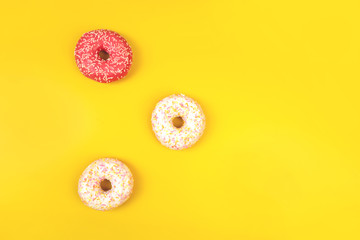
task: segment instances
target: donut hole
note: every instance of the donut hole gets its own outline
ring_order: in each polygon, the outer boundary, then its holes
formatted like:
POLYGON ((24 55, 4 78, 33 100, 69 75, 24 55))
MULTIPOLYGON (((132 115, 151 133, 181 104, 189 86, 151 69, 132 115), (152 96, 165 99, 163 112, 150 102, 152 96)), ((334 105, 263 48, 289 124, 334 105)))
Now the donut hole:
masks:
POLYGON ((184 121, 182 117, 178 116, 178 117, 173 118, 172 122, 174 127, 179 128, 180 128, 184 125, 184 121))
POLYGON ((109 53, 104 50, 100 50, 102 51, 98 51, 100 52, 98 53, 100 58, 104 60, 110 59, 108 58, 110 57, 109 53))
POLYGON ((100 182, 100 186, 103 191, 108 191, 112 189, 112 185, 110 181, 107 179, 105 179, 100 182))

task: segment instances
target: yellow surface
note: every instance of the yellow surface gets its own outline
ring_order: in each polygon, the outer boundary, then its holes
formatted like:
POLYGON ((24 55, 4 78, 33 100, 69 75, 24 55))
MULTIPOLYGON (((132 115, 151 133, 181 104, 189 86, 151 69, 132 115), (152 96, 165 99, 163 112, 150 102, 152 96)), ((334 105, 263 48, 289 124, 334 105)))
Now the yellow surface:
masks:
POLYGON ((360 32, 359 1, 195 1, 53 1, 37 0, 33 1, 7 1, 1 3, 0 114, 0 207, 0 239, 249 239, 253 240, 360 239, 360 170, 359 129, 360 32), (119 32, 129 41, 134 53, 134 64, 126 79, 112 84, 101 84, 83 77, 75 65, 73 53, 77 41, 83 33, 97 28, 107 28, 119 32), (160 99, 174 93, 183 93, 194 98, 201 104, 207 117, 206 133, 193 148, 183 151, 173 151, 164 147, 156 140, 150 125, 151 111, 160 99), (77 194, 77 181, 84 168, 99 157, 116 157, 124 161, 133 171, 136 183, 134 195, 125 205, 113 211, 101 212, 93 210, 82 204, 77 194))

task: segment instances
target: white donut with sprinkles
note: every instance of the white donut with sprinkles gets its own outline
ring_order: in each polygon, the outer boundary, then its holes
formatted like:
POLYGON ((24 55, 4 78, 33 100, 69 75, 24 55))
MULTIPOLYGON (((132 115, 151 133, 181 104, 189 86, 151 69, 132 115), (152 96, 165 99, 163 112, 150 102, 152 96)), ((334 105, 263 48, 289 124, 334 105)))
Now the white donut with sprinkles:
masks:
POLYGON ((205 116, 199 104, 191 98, 181 94, 175 94, 161 100, 156 106, 152 114, 152 128, 158 140, 165 146, 171 149, 178 150, 188 148, 197 142, 202 135, 205 128, 205 116))
POLYGON ((95 161, 88 166, 81 175, 78 185, 78 192, 81 199, 87 206, 97 210, 109 210, 117 207, 124 203, 130 196, 132 192, 134 183, 132 174, 126 165, 119 160, 108 158, 104 158, 95 161))

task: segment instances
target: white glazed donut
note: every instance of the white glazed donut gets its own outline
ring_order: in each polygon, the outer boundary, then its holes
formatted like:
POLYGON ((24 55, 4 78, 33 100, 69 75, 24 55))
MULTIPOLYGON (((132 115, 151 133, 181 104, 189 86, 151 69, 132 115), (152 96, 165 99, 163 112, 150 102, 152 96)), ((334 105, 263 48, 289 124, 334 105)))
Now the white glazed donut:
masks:
POLYGON ((88 206, 97 210, 109 210, 119 206, 125 202, 130 196, 132 192, 134 182, 133 179, 132 174, 126 165, 119 160, 108 158, 103 158, 95 161, 88 166, 81 175, 78 185, 78 192, 82 201, 88 206), (103 184, 106 181, 111 184, 108 189, 104 189, 103 184))
POLYGON ((202 136, 205 126, 205 116, 199 104, 191 98, 181 94, 175 94, 161 100, 156 106, 152 114, 152 128, 158 140, 165 146, 171 149, 179 150, 191 147, 202 136), (175 120, 180 120, 180 124, 176 125, 175 120))

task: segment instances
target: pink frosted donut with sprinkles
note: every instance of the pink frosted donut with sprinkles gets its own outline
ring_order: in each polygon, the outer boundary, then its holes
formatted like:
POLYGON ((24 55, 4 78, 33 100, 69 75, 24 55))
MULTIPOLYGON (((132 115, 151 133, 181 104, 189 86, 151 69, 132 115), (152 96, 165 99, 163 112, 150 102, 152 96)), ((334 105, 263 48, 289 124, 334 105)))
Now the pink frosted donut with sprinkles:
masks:
POLYGON ((102 83, 110 83, 126 76, 132 63, 132 51, 126 40, 116 32, 108 30, 100 29, 101 30, 96 30, 85 33, 79 40, 75 49, 75 58, 77 66, 83 75, 89 78, 102 83))
POLYGON ((104 158, 95 161, 88 166, 81 175, 78 185, 78 193, 83 203, 94 209, 103 211, 115 208, 119 206, 129 199, 132 192, 134 183, 132 174, 125 164, 118 160, 110 158, 104 158))
POLYGON ((158 102, 152 114, 152 128, 158 140, 165 146, 171 149, 178 150, 185 149, 190 147, 197 142, 202 135, 205 128, 205 116, 199 104, 191 98, 181 94, 174 94, 158 102))

